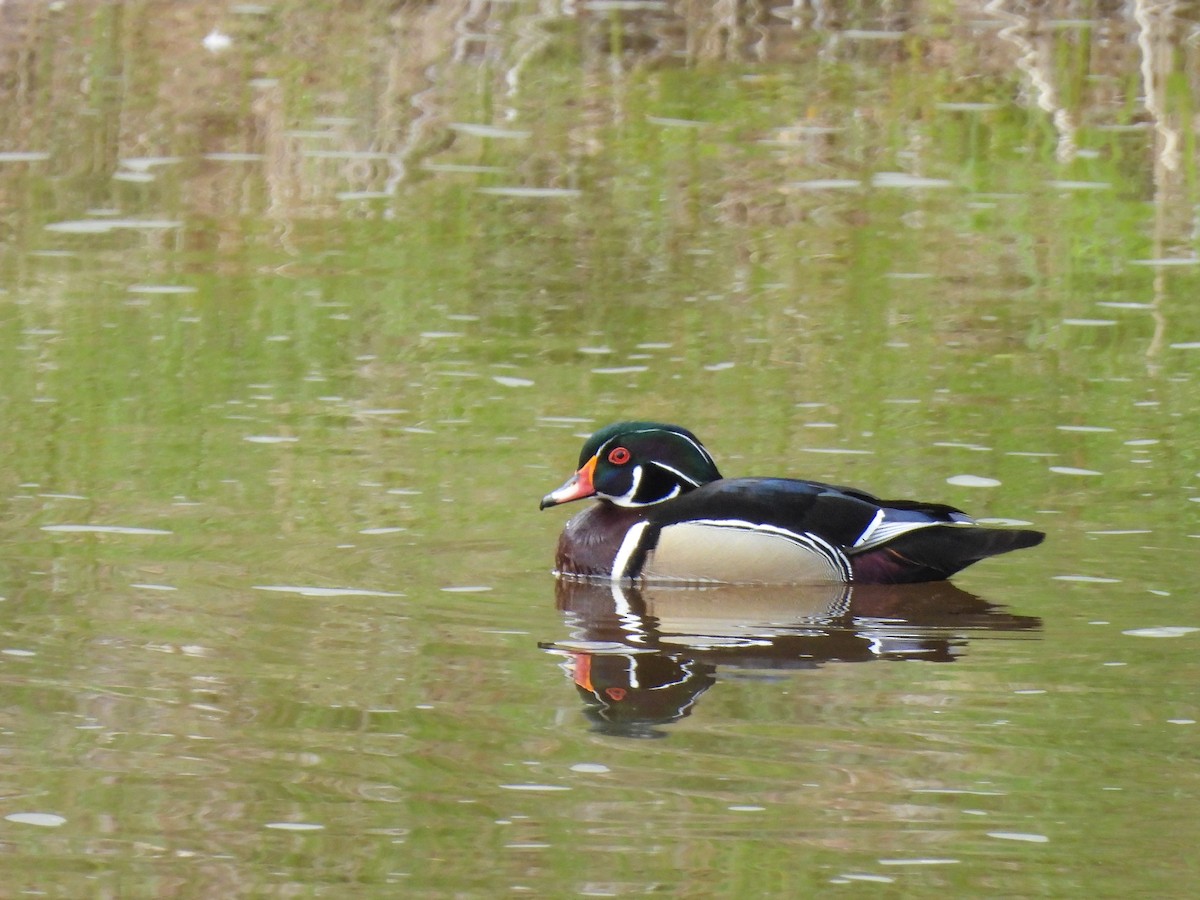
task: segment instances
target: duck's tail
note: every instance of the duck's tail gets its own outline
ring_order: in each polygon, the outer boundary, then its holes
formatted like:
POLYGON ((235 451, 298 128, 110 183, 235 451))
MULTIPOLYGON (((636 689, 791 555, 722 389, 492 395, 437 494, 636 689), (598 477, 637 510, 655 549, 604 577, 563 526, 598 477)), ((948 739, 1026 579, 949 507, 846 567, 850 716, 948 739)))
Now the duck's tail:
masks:
POLYGON ((935 525, 906 532, 895 539, 851 558, 854 582, 896 584, 944 580, 966 567, 985 558, 1038 545, 1045 539, 1045 533, 1036 530, 995 528, 966 524, 960 525, 935 525))

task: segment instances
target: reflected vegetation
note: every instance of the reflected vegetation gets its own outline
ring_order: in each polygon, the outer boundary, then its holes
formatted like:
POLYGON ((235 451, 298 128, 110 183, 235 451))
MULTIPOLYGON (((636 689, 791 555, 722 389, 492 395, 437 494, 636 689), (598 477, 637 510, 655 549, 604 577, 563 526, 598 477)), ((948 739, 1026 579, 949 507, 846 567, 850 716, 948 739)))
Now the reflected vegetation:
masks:
POLYGON ((966 652, 971 639, 1003 633, 1038 634, 1042 623, 1038 617, 1015 615, 945 581, 915 585, 741 586, 697 587, 637 586, 560 577, 556 582, 556 605, 565 615, 569 638, 540 645, 567 658, 564 667, 583 700, 585 715, 601 733, 629 737, 666 737, 661 728, 691 714, 700 696, 717 682, 720 670, 766 675, 774 671, 817 670, 827 663, 908 660, 951 663, 966 652))

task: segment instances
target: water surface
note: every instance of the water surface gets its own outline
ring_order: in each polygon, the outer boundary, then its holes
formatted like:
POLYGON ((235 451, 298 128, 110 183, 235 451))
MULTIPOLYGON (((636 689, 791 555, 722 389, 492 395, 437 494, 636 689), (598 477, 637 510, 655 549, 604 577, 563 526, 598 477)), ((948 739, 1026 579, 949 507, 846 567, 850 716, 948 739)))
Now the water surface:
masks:
POLYGON ((843 15, 819 6, 509 3, 188 5, 6 3, 0 13, 0 414, 5 422, 0 470, 0 670, 6 776, 0 811, 7 891, 42 896, 816 896, 875 893, 1028 896, 1192 896, 1197 891, 1199 615, 1191 598, 1200 511, 1196 122, 1199 24, 1187 4, 1126 3, 1110 14, 1061 2, 1029 20, 1003 4, 859 4, 843 15), (729 475, 790 474, 960 505, 983 517, 1047 530, 1043 547, 979 564, 950 584, 908 591, 591 593, 556 585, 548 568, 567 509, 538 513, 537 500, 569 474, 587 432, 629 417, 667 419, 697 431, 729 475))

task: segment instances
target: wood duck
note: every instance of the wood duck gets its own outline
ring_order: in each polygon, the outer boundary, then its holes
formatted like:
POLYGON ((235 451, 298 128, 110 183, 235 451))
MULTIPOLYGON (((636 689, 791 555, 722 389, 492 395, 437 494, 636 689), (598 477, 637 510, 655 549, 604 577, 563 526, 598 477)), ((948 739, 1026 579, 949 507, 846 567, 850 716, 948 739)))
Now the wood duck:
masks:
POLYGON ((575 475, 541 500, 541 509, 593 496, 599 501, 567 521, 558 544, 555 565, 557 575, 651 582, 759 584, 819 584, 840 583, 895 584, 943 580, 983 558, 1040 544, 1046 535, 1036 530, 985 527, 960 510, 947 505, 904 500, 882 500, 862 490, 810 481, 779 478, 723 478, 710 454, 691 431, 668 424, 632 421, 602 427, 584 443, 575 475))

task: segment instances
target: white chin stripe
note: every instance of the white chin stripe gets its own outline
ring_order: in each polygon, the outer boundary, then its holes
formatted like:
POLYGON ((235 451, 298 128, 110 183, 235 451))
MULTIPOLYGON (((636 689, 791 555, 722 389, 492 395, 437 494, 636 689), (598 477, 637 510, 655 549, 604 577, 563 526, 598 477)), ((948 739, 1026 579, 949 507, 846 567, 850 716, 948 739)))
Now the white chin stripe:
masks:
POLYGON ((642 480, 643 471, 642 466, 638 465, 633 468, 632 475, 632 483, 630 488, 624 495, 609 497, 610 501, 619 506, 626 507, 635 507, 645 505, 633 499, 635 496, 642 480))
POLYGON ((644 503, 634 499, 637 495, 637 488, 641 487, 643 471, 641 466, 634 466, 634 484, 630 485, 628 490, 619 497, 608 497, 613 503, 628 508, 634 508, 634 506, 647 506, 662 502, 662 500, 669 500, 680 492, 678 484, 671 493, 664 497, 644 503))
MULTIPOLYGON (((605 495, 613 504, 628 508, 641 508, 663 502, 674 498, 682 492, 682 488, 679 484, 675 484, 669 493, 661 497, 646 501, 641 501, 634 499, 639 487, 644 473, 641 466, 635 466, 633 474, 633 483, 630 489, 623 495, 616 497, 605 495)), ((695 484, 689 479, 688 483, 695 484)))

